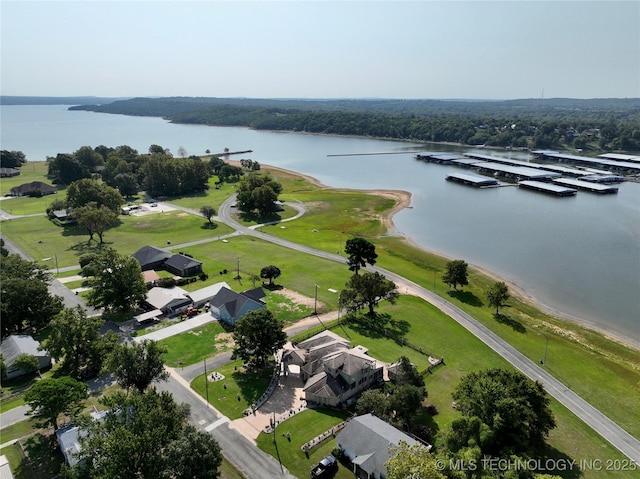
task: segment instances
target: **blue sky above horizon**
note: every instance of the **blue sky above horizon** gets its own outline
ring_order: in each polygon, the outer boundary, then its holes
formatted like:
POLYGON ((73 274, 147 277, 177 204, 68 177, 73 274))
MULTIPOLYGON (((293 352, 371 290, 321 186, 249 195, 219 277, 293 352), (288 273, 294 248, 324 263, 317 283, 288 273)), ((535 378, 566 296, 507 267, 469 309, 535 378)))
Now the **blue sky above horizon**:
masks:
POLYGON ((191 96, 273 98, 364 98, 501 99, 566 97, 573 98, 640 98, 640 1, 517 1, 275 1, 64 1, 0 1, 0 6, 0 92, 4 95, 62 96, 191 96))

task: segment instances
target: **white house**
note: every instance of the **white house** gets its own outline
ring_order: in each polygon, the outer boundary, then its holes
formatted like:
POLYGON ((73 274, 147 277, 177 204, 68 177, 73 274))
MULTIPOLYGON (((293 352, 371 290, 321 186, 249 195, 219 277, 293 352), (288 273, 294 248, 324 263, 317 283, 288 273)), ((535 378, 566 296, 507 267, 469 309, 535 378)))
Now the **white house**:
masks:
POLYGON ((199 308, 210 302, 223 288, 230 289, 230 287, 227 283, 223 281, 200 289, 196 291, 187 293, 187 295, 193 303, 193 307, 199 308))
POLYGON ((14 365, 15 360, 22 354, 27 354, 37 358, 39 363, 38 370, 43 369, 51 366, 51 357, 47 351, 39 350, 40 343, 29 335, 9 335, 0 345, 0 352, 7 368, 6 379, 12 379, 27 374, 27 372, 22 370, 14 365))

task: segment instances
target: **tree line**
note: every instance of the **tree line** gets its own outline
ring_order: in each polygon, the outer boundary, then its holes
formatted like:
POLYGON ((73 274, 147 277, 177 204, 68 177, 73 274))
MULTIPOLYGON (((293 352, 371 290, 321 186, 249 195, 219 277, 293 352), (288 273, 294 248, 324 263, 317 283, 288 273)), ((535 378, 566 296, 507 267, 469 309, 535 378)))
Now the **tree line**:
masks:
POLYGON ((392 100, 271 100, 249 99, 175 98, 146 99, 138 98, 104 105, 73 107, 77 109, 133 115, 161 116, 178 123, 203 124, 221 126, 246 126, 257 129, 297 131, 330 134, 350 135, 433 142, 451 142, 469 145, 485 144, 489 146, 523 148, 577 148, 596 151, 613 150, 640 151, 640 99, 539 99, 496 101, 392 100))

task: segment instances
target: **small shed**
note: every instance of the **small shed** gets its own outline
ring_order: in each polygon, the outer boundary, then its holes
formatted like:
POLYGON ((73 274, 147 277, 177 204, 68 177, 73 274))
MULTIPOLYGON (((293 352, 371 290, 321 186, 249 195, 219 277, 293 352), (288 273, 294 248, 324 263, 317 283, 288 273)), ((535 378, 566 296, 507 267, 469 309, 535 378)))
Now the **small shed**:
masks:
POLYGON ((51 366, 51 357, 47 351, 39 350, 40 343, 29 335, 9 335, 0 345, 0 352, 7 368, 6 378, 11 379, 25 375, 26 372, 13 364, 22 353, 37 357, 39 365, 38 369, 44 369, 51 366))

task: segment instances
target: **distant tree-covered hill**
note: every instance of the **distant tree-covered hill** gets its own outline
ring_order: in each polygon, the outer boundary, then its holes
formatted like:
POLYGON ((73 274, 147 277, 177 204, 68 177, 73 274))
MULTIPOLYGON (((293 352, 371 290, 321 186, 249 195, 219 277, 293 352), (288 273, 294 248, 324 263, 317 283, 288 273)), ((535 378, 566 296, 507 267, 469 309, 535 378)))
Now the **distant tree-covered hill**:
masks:
POLYGON ((333 99, 325 100, 172 97, 168 98, 136 98, 99 105, 82 105, 71 109, 140 116, 158 116, 177 123, 198 124, 221 126, 245 126, 257 129, 280 130, 390 138, 412 140, 523 148, 572 148, 597 151, 604 150, 640 151, 640 99, 531 99, 496 101, 359 99, 333 99))
POLYGON ((99 105, 108 103, 112 103, 117 100, 122 100, 127 98, 102 97, 86 96, 62 97, 25 96, 8 96, 4 95, 0 97, 0 104, 5 105, 81 105, 92 104, 99 105))

